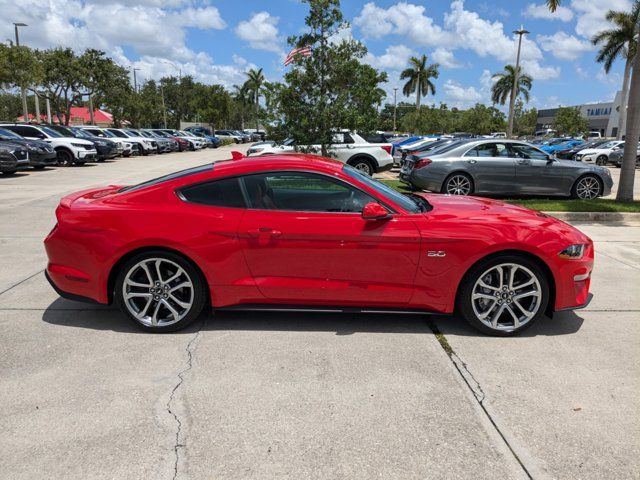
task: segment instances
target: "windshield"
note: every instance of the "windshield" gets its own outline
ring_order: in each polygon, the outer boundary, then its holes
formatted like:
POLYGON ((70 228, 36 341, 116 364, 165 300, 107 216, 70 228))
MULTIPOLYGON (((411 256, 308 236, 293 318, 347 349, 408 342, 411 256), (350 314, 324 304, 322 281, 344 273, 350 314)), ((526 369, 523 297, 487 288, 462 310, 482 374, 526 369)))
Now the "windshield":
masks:
POLYGON ((141 137, 141 136, 138 132, 131 130, 126 130, 126 132, 132 136, 137 137, 141 137))
POLYGON ((52 137, 58 138, 63 137, 63 135, 52 129, 47 127, 40 127, 43 132, 52 137))
POLYGON ((343 165, 343 171, 348 175, 367 185, 385 197, 389 198, 406 210, 413 213, 417 213, 423 211, 418 202, 412 197, 403 195, 392 188, 381 182, 373 179, 373 178, 347 165, 343 165))
POLYGON ((114 136, 122 138, 126 138, 129 136, 123 132, 116 130, 106 130, 109 132, 113 134, 114 136))
POLYGON ((0 129, 0 138, 11 139, 17 139, 24 140, 24 138, 17 134, 9 130, 4 129, 0 129))
POLYGON ((74 136, 78 137, 79 138, 92 139, 93 137, 90 133, 80 128, 73 128, 71 129, 70 129, 74 136))

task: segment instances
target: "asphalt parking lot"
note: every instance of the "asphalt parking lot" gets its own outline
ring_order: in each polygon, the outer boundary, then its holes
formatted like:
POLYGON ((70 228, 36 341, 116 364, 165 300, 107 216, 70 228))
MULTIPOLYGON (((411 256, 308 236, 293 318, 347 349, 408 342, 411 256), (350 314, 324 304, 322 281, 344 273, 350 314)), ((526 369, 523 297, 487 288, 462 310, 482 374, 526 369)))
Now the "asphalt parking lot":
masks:
POLYGON ((578 225, 596 242, 596 264, 592 286, 593 300, 586 310, 561 313, 532 327, 523 336, 505 339, 481 336, 457 318, 419 316, 246 313, 223 313, 205 318, 183 332, 161 335, 142 334, 114 309, 59 299, 43 277, 46 258, 41 242, 55 223, 54 210, 62 194, 94 185, 132 183, 229 155, 230 147, 215 150, 125 159, 77 168, 60 168, 0 178, 0 327, 3 333, 0 345, 0 477, 14 479, 54 478, 63 479, 299 479, 552 478, 565 479, 640 478, 640 348, 640 225, 578 225))

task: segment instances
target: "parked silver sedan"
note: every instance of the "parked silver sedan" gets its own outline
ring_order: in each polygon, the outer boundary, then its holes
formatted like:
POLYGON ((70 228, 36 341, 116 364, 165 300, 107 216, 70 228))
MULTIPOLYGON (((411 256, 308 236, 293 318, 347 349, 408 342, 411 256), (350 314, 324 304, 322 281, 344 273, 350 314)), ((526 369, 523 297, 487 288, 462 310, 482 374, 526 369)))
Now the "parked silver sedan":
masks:
POLYGON ((415 188, 457 195, 522 195, 567 196, 583 199, 592 199, 610 194, 613 183, 611 175, 607 168, 566 160, 561 160, 527 143, 513 140, 477 139, 469 139, 449 144, 428 153, 407 158, 400 173, 400 179, 415 188))

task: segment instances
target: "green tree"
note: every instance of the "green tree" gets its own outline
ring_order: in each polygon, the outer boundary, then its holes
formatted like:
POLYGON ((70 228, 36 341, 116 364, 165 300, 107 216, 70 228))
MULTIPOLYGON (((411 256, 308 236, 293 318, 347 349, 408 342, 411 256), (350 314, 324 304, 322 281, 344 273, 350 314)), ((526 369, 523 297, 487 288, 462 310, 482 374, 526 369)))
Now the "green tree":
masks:
MULTIPOLYGON (((640 55, 634 55, 628 100, 627 116, 626 120, 624 153, 621 170, 620 180, 616 197, 616 201, 624 202, 633 200, 636 156, 640 134, 640 55)), ((555 12, 561 2, 560 0, 547 0, 547 4, 550 11, 555 12)), ((635 41, 635 48, 636 52, 640 51, 640 35, 638 35, 635 41)), ((635 0, 633 4, 634 8, 636 8, 640 0, 635 0)))
POLYGON ((250 98, 245 84, 242 85, 233 85, 233 91, 232 96, 234 103, 234 107, 235 111, 239 114, 240 120, 240 127, 243 131, 245 127, 245 114, 246 108, 250 102, 250 98))
POLYGON ((523 100, 517 98, 514 111, 514 132, 519 136, 533 135, 536 129, 538 112, 536 108, 529 109, 525 109, 523 100))
POLYGON ((221 128, 228 119, 231 107, 232 100, 231 96, 222 85, 209 85, 197 84, 197 102, 199 106, 198 113, 200 118, 214 128, 221 128))
POLYGON ((323 156, 329 155, 329 146, 332 142, 332 129, 345 128, 367 133, 374 130, 377 117, 376 107, 381 103, 384 94, 378 86, 386 80, 386 74, 360 62, 366 53, 365 45, 351 39, 337 43, 330 40, 332 36, 348 26, 344 21, 338 0, 304 0, 309 6, 309 13, 305 20, 308 30, 304 35, 289 37, 289 44, 295 47, 310 46, 313 54, 303 58, 299 55, 292 69, 284 75, 285 86, 282 90, 279 101, 282 119, 279 128, 289 136, 295 139, 299 145, 319 145, 323 156))
POLYGON ((244 85, 254 105, 255 111, 255 120, 256 130, 259 130, 259 100, 262 95, 265 78, 263 74, 263 68, 251 69, 247 72, 247 79, 244 85))
POLYGON ((583 134, 588 130, 588 121, 581 115, 579 107, 558 107, 554 121, 554 129, 556 129, 558 133, 564 135, 577 136, 583 134))
POLYGON ((421 58, 413 57, 409 59, 410 66, 401 72, 400 77, 401 80, 408 80, 403 87, 403 95, 408 96, 415 92, 416 96, 416 109, 420 109, 420 100, 422 96, 426 96, 429 92, 435 96, 435 86, 430 79, 437 79, 439 75, 439 66, 437 63, 427 65, 427 56, 423 54, 421 58))
POLYGON ((625 129, 626 113, 630 75, 633 62, 637 49, 635 38, 640 32, 640 2, 636 2, 630 12, 617 11, 609 10, 605 18, 614 26, 601 32, 592 37, 592 44, 601 46, 597 56, 597 61, 604 64, 604 70, 608 74, 614 62, 620 57, 624 58, 625 64, 621 97, 621 113, 618 124, 617 139, 621 139, 625 129))
MULTIPOLYGON (((504 105, 511 96, 515 79, 516 69, 514 65, 506 65, 503 72, 496 73, 491 77, 497 80, 492 87, 491 91, 492 95, 492 100, 494 104, 504 105)), ((516 98, 522 96, 527 103, 529 100, 529 93, 532 86, 532 78, 523 72, 519 66, 518 71, 518 85, 516 91, 516 98)))

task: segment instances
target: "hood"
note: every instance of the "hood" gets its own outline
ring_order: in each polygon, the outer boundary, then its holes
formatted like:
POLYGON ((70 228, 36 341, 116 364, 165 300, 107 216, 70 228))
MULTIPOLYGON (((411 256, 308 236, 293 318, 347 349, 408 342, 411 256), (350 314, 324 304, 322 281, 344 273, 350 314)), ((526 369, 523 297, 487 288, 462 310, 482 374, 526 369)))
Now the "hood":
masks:
POLYGON ((8 152, 8 151, 19 150, 26 150, 26 148, 24 144, 18 142, 8 141, 1 141, 0 144, 0 150, 8 152))
POLYGON ((51 145, 47 142, 39 140, 21 139, 15 139, 11 138, 13 139, 7 140, 0 139, 0 144, 5 144, 9 143, 16 144, 24 146, 29 147, 45 148, 50 149, 51 145))

